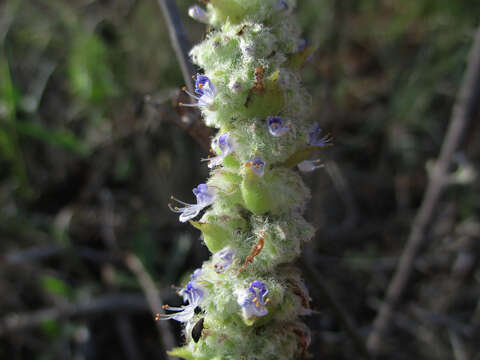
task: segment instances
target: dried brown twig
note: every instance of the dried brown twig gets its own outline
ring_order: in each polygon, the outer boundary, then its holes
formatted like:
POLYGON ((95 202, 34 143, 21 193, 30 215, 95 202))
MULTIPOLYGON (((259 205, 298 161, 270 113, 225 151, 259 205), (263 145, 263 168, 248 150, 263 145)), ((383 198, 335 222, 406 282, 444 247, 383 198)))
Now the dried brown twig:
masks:
MULTIPOLYGON (((136 276, 146 296, 152 315, 158 312, 158 310, 162 308, 162 302, 156 286, 153 280, 146 270, 141 262, 135 254, 127 254, 125 261, 127 266, 136 276)), ((163 347, 167 349, 172 349, 175 345, 175 341, 171 332, 169 324, 165 321, 156 321, 157 327, 161 335, 161 339, 163 343, 163 347)))
POLYGON ((384 302, 381 306, 373 325, 373 329, 369 336, 367 344, 370 351, 375 354, 381 352, 382 338, 390 325, 394 308, 398 302, 407 284, 413 269, 413 264, 423 242, 424 236, 433 217, 437 205, 447 185, 448 172, 451 165, 453 156, 459 145, 469 122, 473 117, 480 101, 480 27, 476 32, 465 75, 453 109, 447 134, 442 146, 440 155, 430 175, 426 191, 421 206, 413 223, 409 237, 391 282, 387 290, 384 302))
POLYGON ((57 320, 66 318, 90 316, 99 314, 103 315, 106 313, 131 312, 138 311, 143 312, 148 311, 149 308, 144 296, 140 294, 122 294, 117 293, 105 295, 92 299, 64 305, 65 306, 44 309, 28 313, 16 313, 7 315, 0 320, 0 336, 36 327, 50 320, 57 320))
POLYGON ((195 72, 194 66, 189 59, 188 54, 190 49, 190 45, 184 28, 180 19, 176 5, 174 0, 157 0, 162 12, 165 22, 167 26, 172 46, 174 50, 182 72, 186 86, 190 92, 193 92, 191 77, 195 72))

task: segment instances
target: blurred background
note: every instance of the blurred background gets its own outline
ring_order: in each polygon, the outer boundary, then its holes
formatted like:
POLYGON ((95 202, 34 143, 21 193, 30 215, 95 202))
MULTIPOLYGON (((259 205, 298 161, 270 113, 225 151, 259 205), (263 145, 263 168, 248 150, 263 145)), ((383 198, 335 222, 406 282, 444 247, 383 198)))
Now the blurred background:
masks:
MULTIPOLYGON (((209 155, 196 136, 178 125, 182 115, 176 105, 183 80, 159 6, 156 0, 0 0, 0 307, 0 359, 166 359, 165 347, 183 342, 177 322, 154 323, 156 301, 177 305, 181 302, 171 285, 182 285, 182 279, 209 257, 197 230, 183 224, 166 208, 171 194, 185 201, 193 200, 191 189, 206 179, 207 167, 199 160, 209 155)), ((316 273, 349 315, 363 338, 368 334, 409 233, 427 184, 429 164, 438 156, 480 17, 479 0, 299 0, 297 14, 305 40, 320 47, 303 71, 304 84, 313 96, 314 118, 335 137, 335 145, 319 154, 327 167, 303 177, 314 193, 306 216, 318 230, 305 252, 316 273)), ((406 291, 394 313, 389 333, 383 340, 386 350, 385 359, 480 359, 480 274, 479 263, 480 211, 480 132, 478 112, 456 156, 451 182, 439 204, 406 291)), ((305 275, 316 313, 306 320, 312 330, 312 359, 358 359, 358 352, 334 310, 316 286, 311 272, 305 275)), ((176 0, 191 45, 202 40, 206 28, 185 15, 194 0, 176 0)))

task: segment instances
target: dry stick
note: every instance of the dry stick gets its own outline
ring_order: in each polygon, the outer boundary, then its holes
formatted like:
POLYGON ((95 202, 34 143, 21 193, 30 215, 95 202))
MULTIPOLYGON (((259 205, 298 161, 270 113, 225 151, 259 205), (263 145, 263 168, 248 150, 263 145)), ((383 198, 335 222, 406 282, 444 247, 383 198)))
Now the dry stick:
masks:
POLYGON ((353 321, 351 318, 339 302, 335 298, 332 292, 318 273, 306 258, 302 263, 303 268, 309 278, 314 283, 314 288, 320 291, 323 299, 325 299, 329 305, 337 315, 339 318, 345 331, 352 341, 362 357, 366 359, 370 359, 369 353, 362 338, 359 334, 353 321))
POLYGON ((207 152, 209 152, 212 133, 211 129, 204 125, 198 112, 189 113, 190 121, 187 122, 183 121, 182 117, 177 114, 172 113, 171 109, 172 108, 157 101, 148 94, 144 99, 147 104, 151 106, 157 111, 161 118, 171 122, 184 130, 207 152))
POLYGON ((182 73, 187 87, 190 92, 193 92, 191 77, 195 73, 195 69, 193 65, 189 60, 188 54, 190 49, 190 45, 176 7, 174 0, 158 0, 165 22, 167 26, 172 46, 175 52, 178 61, 179 61, 182 73))
MULTIPOLYGON (((135 254, 128 254, 125 259, 125 262, 127 266, 136 276, 144 292, 151 310, 154 315, 162 306, 162 301, 156 286, 150 275, 148 273, 141 262, 135 254)), ((157 328, 162 336, 162 340, 164 348, 171 349, 175 347, 175 341, 170 330, 169 322, 165 321, 156 321, 157 328)))
POLYGON ((107 313, 131 312, 136 311, 144 312, 149 310, 148 305, 143 295, 139 294, 127 294, 118 293, 114 294, 104 295, 99 297, 65 305, 65 306, 50 308, 27 313, 16 313, 7 315, 0 320, 0 336, 10 333, 33 328, 39 326, 47 321, 56 320, 74 317, 81 317, 94 315, 98 314, 103 315, 107 313))
MULTIPOLYGON (((108 249, 113 253, 118 253, 120 249, 118 245, 115 233, 115 228, 114 198, 109 189, 103 189, 100 193, 100 200, 102 205, 101 218, 102 225, 101 230, 102 237, 108 249)), ((125 353, 126 358, 130 360, 142 360, 142 356, 138 348, 134 334, 132 325, 127 314, 120 313, 114 320, 121 340, 121 345, 125 353)), ((109 263, 102 264, 102 278, 109 288, 114 288, 114 284, 113 279, 116 274, 116 270, 113 265, 109 263)))
POLYGON ((14 250, 0 257, 0 266, 5 265, 9 265, 13 266, 18 265, 32 264, 32 263, 46 260, 52 257, 69 255, 81 258, 95 263, 118 262, 121 260, 118 256, 102 251, 87 247, 73 246, 45 245, 47 246, 36 246, 24 249, 14 250))
MULTIPOLYGON (((192 77, 196 72, 195 68, 189 58, 190 45, 176 7, 174 0, 158 0, 159 5, 168 28, 171 44, 174 50, 182 72, 187 89, 192 93, 194 92, 192 84, 192 77)), ((180 121, 176 121, 176 124, 188 131, 190 135, 194 137, 207 151, 210 147, 211 130, 202 123, 200 115, 198 111, 188 111, 185 115, 181 117, 180 121)), ((151 103, 148 97, 146 99, 147 103, 151 103)))
POLYGON ((430 174, 426 192, 420 208, 415 219, 407 242, 392 280, 389 285, 384 302, 381 306, 373 325, 373 329, 368 338, 367 346, 374 355, 380 351, 383 336, 390 324, 393 311, 406 286, 412 271, 416 256, 422 244, 425 233, 431 221, 437 204, 447 184, 448 171, 454 154, 465 132, 469 121, 473 116, 480 99, 480 27, 476 33, 463 81, 455 103, 446 137, 443 143, 439 158, 430 174))

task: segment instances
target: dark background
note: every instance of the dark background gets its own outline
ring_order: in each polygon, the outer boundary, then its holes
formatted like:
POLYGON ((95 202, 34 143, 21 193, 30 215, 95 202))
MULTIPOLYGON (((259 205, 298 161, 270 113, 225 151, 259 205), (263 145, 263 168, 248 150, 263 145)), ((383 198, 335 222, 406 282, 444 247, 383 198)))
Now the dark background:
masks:
MULTIPOLYGON (((163 303, 181 304, 170 284, 182 285, 182 278, 208 258, 208 250, 201 244, 198 231, 182 223, 166 208, 170 195, 193 202, 192 188, 207 178, 207 167, 199 160, 209 155, 188 132, 177 125, 181 114, 176 106, 179 90, 184 83, 158 3, 153 0, 2 0, 0 10, 0 359, 165 359, 166 328, 159 331, 153 319, 154 313, 143 299, 155 283, 163 303), (149 94, 154 104, 144 101, 149 94)), ((313 96, 314 118, 335 137, 335 146, 322 151, 320 155, 327 168, 303 176, 314 194, 306 216, 318 230, 305 252, 318 275, 305 275, 313 300, 314 315, 306 319, 313 333, 310 351, 314 359, 356 359, 360 356, 336 314, 311 277, 319 277, 354 321, 362 338, 368 334, 407 238, 428 182, 427 170, 440 151, 475 32, 480 19, 480 1, 459 0, 300 0, 297 14, 305 39, 320 47, 303 71, 304 84, 313 96)), ((480 135, 478 112, 455 158, 451 183, 440 201, 404 296, 396 309, 389 333, 383 339, 387 359, 480 359, 479 185, 480 135)), ((184 15, 194 0, 177 1, 191 44, 201 41, 206 29, 184 15)), ((182 341, 178 324, 173 321, 168 324, 177 344, 182 341)))

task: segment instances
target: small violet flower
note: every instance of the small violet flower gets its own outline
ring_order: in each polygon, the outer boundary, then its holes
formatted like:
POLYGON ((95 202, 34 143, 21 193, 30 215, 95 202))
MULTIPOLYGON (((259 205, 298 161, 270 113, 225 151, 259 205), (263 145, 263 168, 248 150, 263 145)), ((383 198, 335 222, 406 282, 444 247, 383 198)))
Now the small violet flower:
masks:
POLYGON ((229 132, 226 132, 213 141, 212 147, 216 150, 215 148, 219 149, 217 156, 205 160, 209 160, 208 168, 213 168, 219 165, 223 162, 224 158, 232 152, 234 145, 232 138, 229 132))
POLYGON ((304 39, 302 38, 298 40, 298 44, 297 51, 299 52, 303 51, 306 47, 307 45, 307 41, 304 39))
POLYGON ((195 309, 200 305, 203 300, 205 295, 205 291, 194 281, 190 281, 180 292, 185 302, 189 303, 180 307, 171 307, 167 305, 163 305, 162 308, 167 310, 175 312, 171 314, 157 314, 156 319, 159 320, 168 320, 173 319, 180 322, 188 322, 194 317, 195 313, 195 309))
POLYGON ((246 165, 246 166, 250 167, 250 168, 254 173, 260 177, 263 177, 264 173, 264 169, 265 163, 261 158, 262 157, 254 157, 254 158, 248 161, 246 165))
POLYGON ((294 131, 292 125, 289 123, 284 124, 284 122, 282 118, 277 116, 268 116, 266 120, 267 120, 268 128, 270 134, 275 137, 279 137, 284 135, 285 134, 290 131, 294 131))
POLYGON ((195 84, 195 95, 185 89, 184 87, 183 89, 188 95, 197 100, 197 104, 189 104, 179 103, 180 106, 191 107, 199 107, 199 108, 212 106, 217 92, 215 87, 208 77, 204 75, 197 74, 195 84))
POLYGON ((266 307, 271 300, 265 296, 268 294, 268 290, 265 285, 262 281, 254 280, 248 289, 242 289, 236 292, 237 298, 237 302, 242 308, 242 312, 244 316, 248 319, 254 316, 259 317, 267 315, 268 311, 266 307))
POLYGON ((214 254, 214 257, 217 261, 214 266, 215 272, 219 274, 224 272, 232 263, 236 253, 236 251, 232 248, 228 246, 229 247, 226 247, 214 254))
POLYGON ((312 130, 310 131, 309 136, 309 145, 313 146, 322 147, 331 146, 332 139, 330 135, 328 134, 322 137, 321 138, 322 131, 317 122, 316 122, 312 130))
POLYGON ((318 159, 316 160, 306 160, 301 162, 297 165, 298 169, 302 172, 311 172, 317 169, 325 167, 323 166, 325 165, 320 162, 322 161, 318 159))
POLYGON ((199 187, 193 189, 193 192, 197 199, 197 204, 189 204, 184 202, 177 199, 172 196, 171 199, 185 206, 183 207, 172 206, 172 204, 168 204, 170 210, 177 213, 181 213, 179 218, 180 222, 185 222, 195 217, 199 214, 201 210, 210 205, 215 201, 216 195, 216 191, 210 187, 206 184, 201 184, 197 186, 199 187))
POLYGON ((199 6, 197 5, 193 5, 195 6, 191 6, 188 10, 188 15, 195 20, 204 23, 208 23, 210 19, 210 18, 207 12, 199 6))
POLYGON ((192 274, 190 277, 190 279, 192 282, 196 280, 201 274, 202 273, 202 269, 201 268, 197 268, 192 274))
POLYGON ((281 0, 277 2, 276 6, 277 10, 288 10, 289 8, 289 6, 286 0, 281 0))

